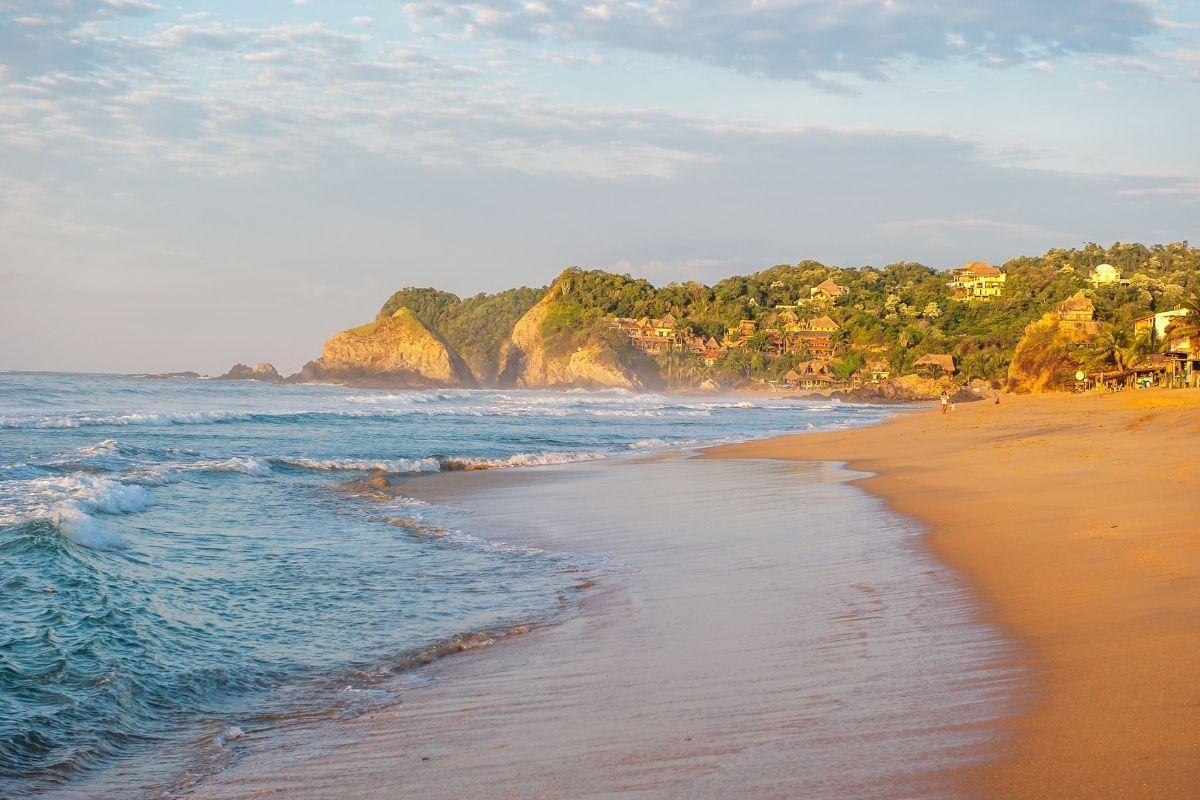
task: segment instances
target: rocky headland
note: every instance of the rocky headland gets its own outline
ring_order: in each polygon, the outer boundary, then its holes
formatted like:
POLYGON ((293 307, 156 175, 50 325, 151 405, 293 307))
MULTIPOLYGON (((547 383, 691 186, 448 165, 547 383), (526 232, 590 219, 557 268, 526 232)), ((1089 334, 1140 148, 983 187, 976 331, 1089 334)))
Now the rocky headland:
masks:
POLYGON ((472 387, 478 384, 470 369, 458 354, 452 350, 442 338, 423 324, 409 308, 401 307, 385 318, 336 334, 325 343, 321 356, 305 365, 301 372, 288 378, 287 382, 329 382, 356 385, 404 388, 455 387, 472 387))

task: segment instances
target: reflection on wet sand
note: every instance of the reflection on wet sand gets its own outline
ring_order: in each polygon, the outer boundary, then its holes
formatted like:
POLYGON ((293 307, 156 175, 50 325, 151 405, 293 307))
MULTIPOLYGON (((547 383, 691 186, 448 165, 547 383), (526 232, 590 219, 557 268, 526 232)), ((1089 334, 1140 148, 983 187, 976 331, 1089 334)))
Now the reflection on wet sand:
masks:
MULTIPOLYGON (((845 481, 851 474, 832 466, 702 460, 680 456, 641 463, 555 467, 530 475, 482 473, 431 476, 407 483, 404 493, 468 509, 470 529, 510 543, 611 558, 563 621, 399 677, 399 703, 351 720, 279 727, 247 737, 235 764, 193 792, 194 797, 382 798, 617 797, 942 797, 953 792, 944 775, 987 755, 994 744, 993 721, 1006 713, 1016 675, 1005 666, 1008 646, 977 614, 957 580, 920 549, 918 529, 845 481)), ((393 487, 378 485, 370 489, 390 496, 393 487)))

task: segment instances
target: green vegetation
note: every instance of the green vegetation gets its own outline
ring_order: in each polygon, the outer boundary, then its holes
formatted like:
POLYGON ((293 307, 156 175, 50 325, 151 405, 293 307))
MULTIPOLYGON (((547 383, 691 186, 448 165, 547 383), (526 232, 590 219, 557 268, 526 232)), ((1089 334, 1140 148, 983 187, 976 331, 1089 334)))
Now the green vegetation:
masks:
POLYGON ((398 309, 406 307, 429 329, 438 333, 463 359, 481 382, 488 383, 495 379, 499 349, 516 323, 544 294, 545 289, 523 287, 494 294, 481 293, 463 300, 453 294, 430 288, 407 288, 396 292, 385 302, 377 318, 391 317, 398 309))
MULTIPOLYGON (((695 353, 670 349, 655 356, 660 372, 674 386, 711 378, 728 384, 781 376, 810 355, 804 351, 773 355, 764 329, 778 325, 779 306, 796 306, 802 320, 826 314, 838 324, 831 361, 838 377, 846 377, 865 364, 885 360, 895 374, 908 371, 914 361, 927 353, 952 353, 957 359, 962 377, 1003 380, 1026 327, 1080 289, 1096 304, 1096 319, 1116 332, 1119 342, 1131 339, 1132 322, 1138 317, 1200 301, 1200 250, 1181 243, 1151 246, 1117 243, 1107 248, 1092 244, 1076 249, 1054 249, 1039 257, 1017 257, 1002 265, 1008 276, 1000 298, 960 300, 953 297, 948 273, 906 261, 881 267, 837 268, 810 261, 772 267, 752 275, 727 278, 709 287, 692 281, 655 287, 642 278, 570 268, 554 283, 541 333, 548 354, 560 357, 584 345, 599 345, 627 362, 635 357, 624 334, 606 324, 611 318, 676 317, 676 328, 690 336, 722 338, 742 320, 752 320, 759 331, 706 366, 695 353), (1087 280, 1093 269, 1106 262, 1121 271, 1126 282, 1094 286, 1087 280), (849 291, 834 300, 810 300, 810 290, 829 277, 849 291)), ((465 299, 431 289, 406 289, 390 297, 380 315, 405 305, 456 349, 485 383, 496 376, 496 353, 515 322, 542 296, 542 290, 525 288, 465 299)), ((1121 345, 1121 364, 1136 354, 1128 342, 1121 345)), ((1044 354, 1051 361, 1067 361, 1074 356, 1065 352, 1044 354)), ((1152 351, 1154 343, 1140 343, 1140 352, 1152 351)))

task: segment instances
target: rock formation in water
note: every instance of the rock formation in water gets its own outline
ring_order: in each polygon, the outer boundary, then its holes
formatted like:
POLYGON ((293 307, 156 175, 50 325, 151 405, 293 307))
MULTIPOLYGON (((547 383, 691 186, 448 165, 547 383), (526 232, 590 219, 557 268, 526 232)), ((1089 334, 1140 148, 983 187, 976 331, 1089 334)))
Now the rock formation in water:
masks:
POLYGON ((193 371, 185 371, 181 372, 157 373, 146 374, 148 373, 138 373, 130 376, 134 377, 163 380, 174 379, 197 379, 208 376, 205 376, 193 371))
POLYGON ((261 362, 251 366, 240 363, 235 364, 225 374, 218 377, 213 380, 255 380, 269 382, 280 382, 283 378, 272 364, 265 362, 261 362))
POLYGON ((301 372, 288 378, 288 382, 332 382, 402 388, 454 387, 470 387, 476 384, 471 371, 457 354, 435 332, 431 331, 407 308, 401 307, 388 317, 336 334, 325 343, 321 357, 305 365, 301 372))

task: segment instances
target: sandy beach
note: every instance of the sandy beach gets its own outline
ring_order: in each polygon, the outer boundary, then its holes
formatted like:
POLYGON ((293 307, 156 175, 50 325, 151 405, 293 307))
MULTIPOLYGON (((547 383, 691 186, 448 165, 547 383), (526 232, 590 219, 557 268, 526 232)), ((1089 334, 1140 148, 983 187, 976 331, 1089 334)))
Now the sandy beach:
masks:
POLYGON ((998 798, 1193 798, 1200 786, 1200 540, 1194 503, 1200 474, 1196 444, 1200 435, 1200 392, 1160 390, 1103 395, 1004 398, 1002 404, 969 403, 946 417, 933 410, 902 416, 874 429, 796 436, 719 448, 709 455, 723 458, 834 460, 874 474, 859 484, 932 529, 926 540, 945 562, 968 576, 994 621, 1016 638, 1033 681, 1028 710, 1007 723, 1013 734, 1010 747, 962 775, 964 792, 998 798))

